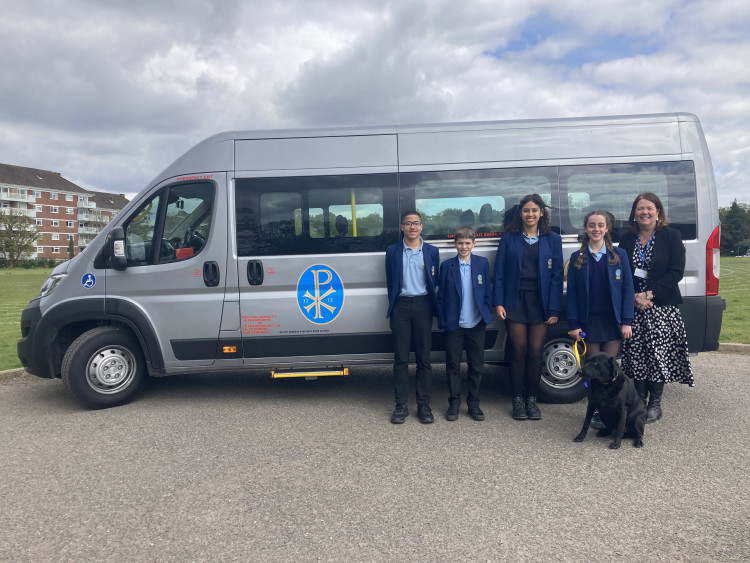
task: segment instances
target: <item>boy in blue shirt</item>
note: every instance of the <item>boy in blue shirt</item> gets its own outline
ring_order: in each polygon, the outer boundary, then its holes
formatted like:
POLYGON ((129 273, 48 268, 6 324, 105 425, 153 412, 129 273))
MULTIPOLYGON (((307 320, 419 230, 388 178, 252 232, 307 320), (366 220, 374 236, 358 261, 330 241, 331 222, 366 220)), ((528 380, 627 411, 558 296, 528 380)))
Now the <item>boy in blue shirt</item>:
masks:
POLYGON ((438 312, 435 290, 440 259, 438 248, 422 241, 422 216, 415 210, 405 212, 401 219, 403 241, 387 246, 385 260, 389 304, 387 315, 394 338, 394 386, 396 406, 391 419, 392 424, 403 424, 408 416, 407 402, 409 391, 408 366, 410 351, 413 344, 416 360, 416 398, 418 407, 417 414, 420 422, 427 424, 435 422, 429 403, 431 396, 432 368, 430 361, 433 316, 438 312))
POLYGON ((462 351, 466 350, 468 371, 467 376, 468 391, 467 402, 469 415, 478 422, 486 418, 479 406, 479 389, 482 376, 484 360, 485 327, 492 319, 490 277, 488 259, 472 254, 476 236, 475 232, 471 227, 463 226, 456 230, 454 243, 457 250, 457 256, 447 260, 440 265, 438 288, 438 326, 446 331, 446 369, 449 387, 449 407, 445 418, 450 421, 457 421, 461 399, 461 383, 460 370, 462 351))

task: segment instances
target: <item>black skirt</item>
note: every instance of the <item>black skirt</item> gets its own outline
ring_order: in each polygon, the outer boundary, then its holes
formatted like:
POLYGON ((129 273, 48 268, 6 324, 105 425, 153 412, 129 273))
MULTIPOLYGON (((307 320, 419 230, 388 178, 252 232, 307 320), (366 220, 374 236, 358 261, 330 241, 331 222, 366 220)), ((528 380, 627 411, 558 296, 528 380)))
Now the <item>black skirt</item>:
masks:
POLYGON ((600 313, 591 313, 586 323, 581 323, 583 329, 586 334, 585 341, 595 343, 602 343, 617 340, 622 340, 622 334, 620 324, 618 324, 614 314, 600 313))
POLYGON ((515 307, 512 311, 506 311, 508 320, 529 325, 543 323, 547 320, 545 317, 541 297, 538 291, 530 291, 520 290, 519 297, 515 307))

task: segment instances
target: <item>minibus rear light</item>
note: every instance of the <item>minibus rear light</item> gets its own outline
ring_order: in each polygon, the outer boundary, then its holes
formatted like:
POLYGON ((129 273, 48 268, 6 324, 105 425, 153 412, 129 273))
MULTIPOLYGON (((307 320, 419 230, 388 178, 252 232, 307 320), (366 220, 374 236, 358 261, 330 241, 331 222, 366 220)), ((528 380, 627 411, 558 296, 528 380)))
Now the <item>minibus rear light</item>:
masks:
POLYGON ((719 288, 720 266, 720 224, 714 230, 707 242, 706 249, 706 296, 718 295, 719 288))

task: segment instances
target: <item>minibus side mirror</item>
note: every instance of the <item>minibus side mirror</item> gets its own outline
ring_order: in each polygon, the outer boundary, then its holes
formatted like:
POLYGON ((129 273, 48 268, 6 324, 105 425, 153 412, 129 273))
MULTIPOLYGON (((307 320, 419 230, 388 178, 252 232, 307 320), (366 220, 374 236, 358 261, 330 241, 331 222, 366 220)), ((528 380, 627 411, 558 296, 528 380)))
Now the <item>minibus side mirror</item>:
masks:
POLYGON ((114 269, 119 270, 125 270, 127 267, 127 258, 125 248, 125 234, 122 226, 116 226, 110 232, 109 237, 111 264, 114 269))

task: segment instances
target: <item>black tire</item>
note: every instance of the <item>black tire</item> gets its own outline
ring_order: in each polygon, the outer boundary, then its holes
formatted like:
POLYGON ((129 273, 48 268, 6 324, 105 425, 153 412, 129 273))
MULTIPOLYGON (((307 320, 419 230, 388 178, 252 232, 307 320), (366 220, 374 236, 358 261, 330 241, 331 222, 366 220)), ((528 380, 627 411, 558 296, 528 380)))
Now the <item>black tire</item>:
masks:
POLYGON ((548 340, 543 350, 543 363, 542 376, 538 391, 539 399, 549 403, 570 403, 579 401, 587 396, 587 389, 582 378, 577 364, 573 347, 573 342, 570 338, 561 337, 548 340))
POLYGON ((139 343, 130 331, 116 327, 97 327, 79 336, 67 350, 63 359, 61 371, 63 381, 67 389, 85 406, 93 409, 106 408, 122 404, 131 399, 141 386, 145 378, 145 364, 139 343))

